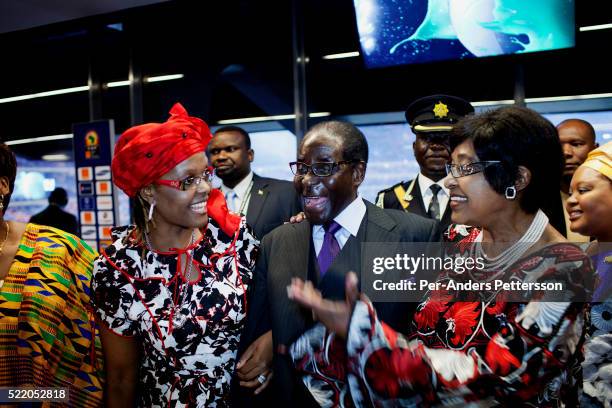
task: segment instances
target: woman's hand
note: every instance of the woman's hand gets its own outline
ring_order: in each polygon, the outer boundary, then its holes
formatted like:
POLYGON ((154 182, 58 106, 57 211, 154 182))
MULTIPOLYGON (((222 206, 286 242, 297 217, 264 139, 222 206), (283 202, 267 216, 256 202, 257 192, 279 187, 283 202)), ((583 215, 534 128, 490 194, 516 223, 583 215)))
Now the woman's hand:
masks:
POLYGON ((314 318, 324 324, 328 330, 335 332, 340 338, 346 338, 352 310, 356 301, 359 297, 357 275, 353 272, 349 272, 346 277, 345 282, 345 288, 346 298, 345 302, 327 300, 322 297, 320 292, 316 289, 310 281, 305 282, 298 278, 293 278, 291 284, 287 287, 288 297, 303 306, 312 310, 314 318))

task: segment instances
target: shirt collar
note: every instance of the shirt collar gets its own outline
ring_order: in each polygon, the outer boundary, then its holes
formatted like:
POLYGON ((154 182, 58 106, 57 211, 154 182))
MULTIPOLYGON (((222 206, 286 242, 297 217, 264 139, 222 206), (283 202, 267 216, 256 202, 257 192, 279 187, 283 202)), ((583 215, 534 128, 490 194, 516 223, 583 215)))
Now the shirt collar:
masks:
MULTIPOLYGON (((352 202, 339 214, 333 220, 352 235, 356 237, 362 221, 366 213, 366 206, 362 197, 360 195, 352 202)), ((323 225, 314 225, 313 228, 315 232, 323 228, 323 225)))
POLYGON ((225 195, 230 190, 235 192, 238 198, 242 200, 246 195, 248 193, 248 189, 253 179, 253 173, 251 170, 248 175, 241 180, 234 188, 230 188, 226 186, 222 182, 221 189, 225 195))
POLYGON ((442 189, 445 195, 449 196, 449 190, 445 187, 444 182, 444 177, 437 182, 435 182, 421 173, 419 172, 418 176, 418 180, 421 196, 424 197, 427 192, 431 192, 430 186, 434 184, 438 184, 442 189))

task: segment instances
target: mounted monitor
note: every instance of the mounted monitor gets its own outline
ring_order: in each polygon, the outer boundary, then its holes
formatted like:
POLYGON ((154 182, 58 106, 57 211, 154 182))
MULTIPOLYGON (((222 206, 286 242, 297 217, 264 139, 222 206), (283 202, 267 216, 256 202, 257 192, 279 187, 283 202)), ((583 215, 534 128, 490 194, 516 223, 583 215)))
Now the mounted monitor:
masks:
POLYGON ((575 42, 574 0, 354 0, 358 28, 362 53, 368 68, 437 61, 545 51, 573 47, 575 42))

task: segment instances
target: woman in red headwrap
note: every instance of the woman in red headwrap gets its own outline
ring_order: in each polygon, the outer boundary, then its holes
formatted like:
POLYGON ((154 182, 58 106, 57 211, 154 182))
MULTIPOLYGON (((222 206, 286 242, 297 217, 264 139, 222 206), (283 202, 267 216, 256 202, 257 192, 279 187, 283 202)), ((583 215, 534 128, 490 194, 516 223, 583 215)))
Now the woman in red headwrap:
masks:
POLYGON ((198 118, 190 117, 180 104, 175 104, 168 122, 143 124, 127 130, 118 141, 112 164, 114 183, 132 198, 134 225, 113 229, 114 241, 96 261, 92 283, 92 299, 99 318, 107 371, 107 406, 215 407, 228 405, 230 383, 247 306, 247 293, 259 244, 242 218, 228 212, 222 193, 210 187, 212 172, 205 153, 211 134, 206 124, 198 118))

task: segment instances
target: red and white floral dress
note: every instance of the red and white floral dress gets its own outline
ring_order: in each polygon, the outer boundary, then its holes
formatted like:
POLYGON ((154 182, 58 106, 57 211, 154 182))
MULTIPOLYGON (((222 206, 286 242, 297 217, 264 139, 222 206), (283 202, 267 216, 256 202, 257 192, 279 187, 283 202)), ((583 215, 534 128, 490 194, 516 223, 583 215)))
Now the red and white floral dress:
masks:
POLYGON ((235 367, 238 347, 247 309, 246 300, 259 243, 243 219, 234 236, 227 236, 211 218, 200 240, 186 248, 172 252, 149 251, 143 243, 134 238, 134 226, 115 228, 113 232, 115 240, 95 262, 92 284, 93 305, 100 319, 117 335, 138 338, 142 345, 142 352, 139 379, 139 407, 223 407, 229 405, 230 384, 235 367), (186 283, 184 274, 176 272, 186 270, 180 264, 180 255, 186 253, 194 262, 193 271, 199 271, 197 281, 186 283))
MULTIPOLYGON (((370 301, 358 301, 352 315, 346 342, 337 339, 319 323, 297 340, 291 347, 291 355, 298 371, 302 372, 304 383, 321 406, 454 406, 471 404, 552 406, 571 405, 576 401, 578 388, 574 376, 580 360, 580 348, 584 338, 587 308, 584 302, 542 302, 516 303, 504 302, 500 296, 471 298, 466 301, 455 301, 443 292, 430 292, 413 316, 412 332, 407 335, 396 332, 378 318, 370 301)), ((557 243, 541 249, 519 260, 509 267, 506 276, 515 280, 526 281, 538 274, 538 281, 559 280, 571 283, 571 290, 578 296, 587 296, 588 290, 584 283, 593 273, 588 257, 574 244, 557 243)), ((474 241, 480 231, 473 228, 450 226, 448 238, 460 248, 474 241)))

